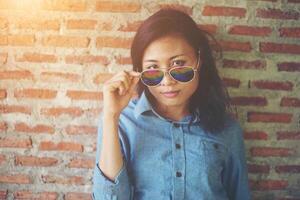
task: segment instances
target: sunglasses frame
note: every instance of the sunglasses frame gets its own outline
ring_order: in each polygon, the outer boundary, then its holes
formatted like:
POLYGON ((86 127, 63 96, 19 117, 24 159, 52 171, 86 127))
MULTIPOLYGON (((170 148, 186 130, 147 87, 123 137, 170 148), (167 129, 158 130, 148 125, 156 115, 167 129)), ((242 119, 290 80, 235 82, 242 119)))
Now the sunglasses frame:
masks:
POLYGON ((157 69, 158 70, 162 71, 164 74, 162 79, 158 84, 149 86, 149 85, 146 84, 141 77, 142 77, 142 75, 145 71, 149 71, 154 69, 147 69, 142 71, 141 74, 140 78, 143 84, 148 87, 155 87, 159 85, 162 81, 166 74, 167 72, 171 78, 176 81, 182 83, 188 83, 192 81, 194 79, 196 71, 198 71, 198 69, 200 62, 200 51, 199 49, 198 54, 199 56, 197 60, 196 68, 195 68, 191 66, 180 66, 171 68, 167 70, 157 69), (194 72, 193 77, 190 81, 184 82, 182 82, 177 80, 171 75, 170 71, 177 68, 181 68, 184 67, 192 68, 194 72))
POLYGON ((148 71, 155 70, 163 72, 163 77, 159 83, 155 85, 149 85, 144 82, 142 78, 141 79, 142 83, 147 86, 150 87, 154 87, 160 84, 165 76, 167 72, 169 76, 174 80, 181 83, 187 83, 191 82, 194 78, 195 76, 195 72, 199 69, 196 69, 191 66, 176 66, 178 67, 174 67, 167 69, 169 70, 155 69, 147 69, 141 72, 141 78, 143 73, 148 71), (193 72, 193 76, 190 81, 184 82, 180 81, 175 79, 171 74, 171 71, 176 69, 179 68, 188 68, 192 69, 194 73, 193 72))

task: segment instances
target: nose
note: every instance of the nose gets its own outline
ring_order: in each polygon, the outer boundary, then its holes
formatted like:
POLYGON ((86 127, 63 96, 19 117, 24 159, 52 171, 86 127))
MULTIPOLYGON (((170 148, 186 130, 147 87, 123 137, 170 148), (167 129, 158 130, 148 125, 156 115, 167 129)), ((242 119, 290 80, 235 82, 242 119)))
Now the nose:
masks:
POLYGON ((161 85, 171 85, 176 83, 176 81, 172 78, 168 72, 168 70, 167 68, 164 72, 164 76, 160 84, 161 85))

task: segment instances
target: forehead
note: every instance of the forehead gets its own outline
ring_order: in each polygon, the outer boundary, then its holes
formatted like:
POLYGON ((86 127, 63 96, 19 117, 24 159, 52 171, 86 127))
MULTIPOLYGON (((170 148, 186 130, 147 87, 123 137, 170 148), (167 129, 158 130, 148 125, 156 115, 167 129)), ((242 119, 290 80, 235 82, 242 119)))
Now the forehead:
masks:
POLYGON ((144 52, 143 61, 146 60, 155 60, 166 59, 170 58, 175 55, 183 54, 190 57, 194 55, 194 50, 193 48, 184 38, 177 35, 168 35, 170 36, 165 36, 153 41, 153 42, 148 45, 144 52))

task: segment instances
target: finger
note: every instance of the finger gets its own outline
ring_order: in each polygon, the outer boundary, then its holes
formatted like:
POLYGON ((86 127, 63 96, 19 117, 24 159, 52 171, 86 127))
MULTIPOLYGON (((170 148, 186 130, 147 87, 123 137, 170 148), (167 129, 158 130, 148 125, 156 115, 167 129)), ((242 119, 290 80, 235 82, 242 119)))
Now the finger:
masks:
POLYGON ((139 77, 141 73, 139 72, 133 71, 129 71, 131 72, 128 72, 130 76, 139 77))
POLYGON ((113 80, 115 81, 111 81, 105 84, 104 83, 104 87, 103 89, 110 92, 114 92, 118 90, 120 86, 121 84, 122 86, 122 81, 118 80, 113 80))
POLYGON ((121 96, 125 94, 126 94, 126 90, 123 82, 120 82, 118 89, 118 94, 121 96))
POLYGON ((134 77, 134 80, 133 78, 132 83, 129 90, 130 90, 131 93, 134 92, 138 82, 139 82, 140 78, 138 77, 134 77))

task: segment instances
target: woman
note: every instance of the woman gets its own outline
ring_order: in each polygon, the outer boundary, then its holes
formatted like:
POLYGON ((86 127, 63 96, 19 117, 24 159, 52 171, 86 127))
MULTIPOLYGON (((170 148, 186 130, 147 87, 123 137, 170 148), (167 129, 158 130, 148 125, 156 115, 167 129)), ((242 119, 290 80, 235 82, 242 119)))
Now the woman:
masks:
POLYGON ((198 28, 196 23, 186 14, 172 9, 163 9, 148 18, 139 28, 132 43, 131 54, 134 70, 130 72, 121 72, 117 74, 104 84, 103 91, 103 110, 99 130, 96 162, 93 181, 93 199, 116 199, 120 200, 136 199, 140 200, 195 199, 240 199, 245 200, 250 199, 242 131, 238 123, 230 115, 229 108, 229 98, 218 75, 206 32, 198 28), (136 86, 138 86, 138 99, 133 99, 136 86))

